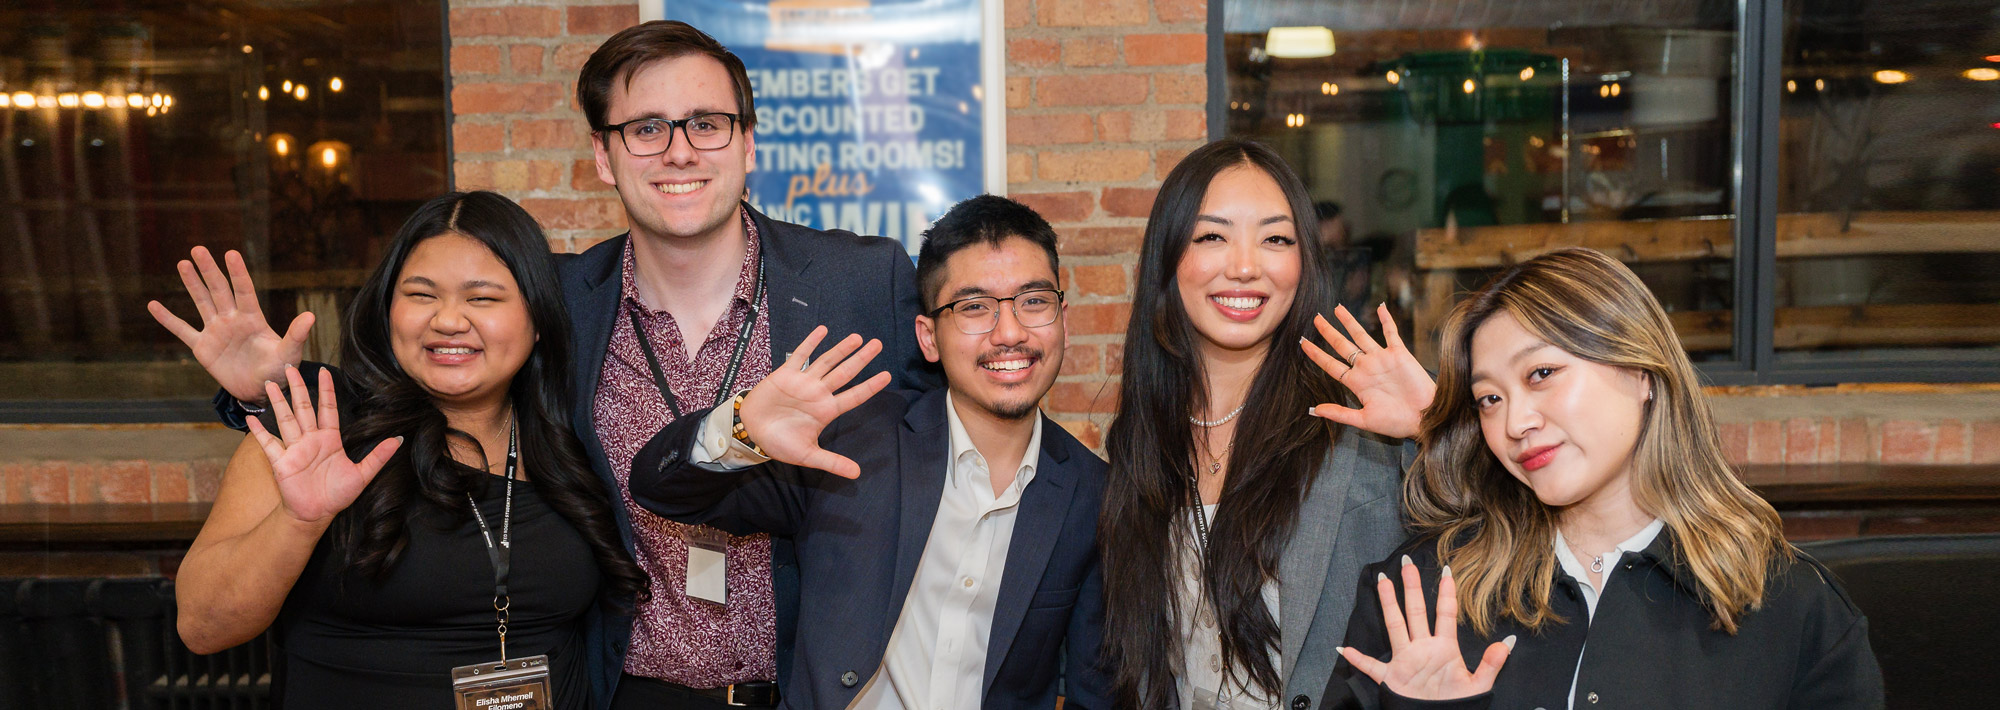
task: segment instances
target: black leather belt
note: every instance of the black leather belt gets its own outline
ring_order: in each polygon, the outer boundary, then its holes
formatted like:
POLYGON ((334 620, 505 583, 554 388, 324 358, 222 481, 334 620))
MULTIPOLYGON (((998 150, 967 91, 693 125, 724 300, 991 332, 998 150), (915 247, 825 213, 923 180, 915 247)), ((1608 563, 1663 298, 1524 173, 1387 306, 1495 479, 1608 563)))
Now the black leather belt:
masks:
POLYGON ((768 681, 754 681, 715 688, 695 688, 684 686, 678 686, 691 693, 722 701, 727 705, 735 707, 774 707, 778 705, 779 697, 777 683, 768 681))

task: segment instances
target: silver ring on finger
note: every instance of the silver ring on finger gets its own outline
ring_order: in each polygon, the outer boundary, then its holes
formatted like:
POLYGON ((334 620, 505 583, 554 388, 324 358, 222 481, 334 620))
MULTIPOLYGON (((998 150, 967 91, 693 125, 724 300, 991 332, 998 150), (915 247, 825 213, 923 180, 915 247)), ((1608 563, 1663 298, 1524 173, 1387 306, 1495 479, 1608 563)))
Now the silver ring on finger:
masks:
POLYGON ((1365 352, 1358 348, 1356 350, 1346 356, 1344 359, 1351 363, 1352 363, 1365 352))

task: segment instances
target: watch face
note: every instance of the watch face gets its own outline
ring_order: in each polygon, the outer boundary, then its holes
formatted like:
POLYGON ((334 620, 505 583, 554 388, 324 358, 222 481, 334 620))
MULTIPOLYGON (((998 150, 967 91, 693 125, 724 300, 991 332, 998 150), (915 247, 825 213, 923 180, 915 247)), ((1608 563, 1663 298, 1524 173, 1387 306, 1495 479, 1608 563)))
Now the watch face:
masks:
POLYGON ((1413 171, 1402 168, 1394 168, 1384 172, 1378 180, 1376 200, 1384 207, 1393 210, 1406 209, 1416 201, 1418 191, 1417 176, 1413 171))

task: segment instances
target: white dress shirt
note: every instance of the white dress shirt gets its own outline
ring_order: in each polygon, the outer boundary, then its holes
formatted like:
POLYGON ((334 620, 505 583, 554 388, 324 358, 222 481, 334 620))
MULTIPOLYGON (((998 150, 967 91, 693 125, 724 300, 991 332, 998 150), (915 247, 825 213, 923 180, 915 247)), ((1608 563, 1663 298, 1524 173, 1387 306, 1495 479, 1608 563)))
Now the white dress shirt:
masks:
MULTIPOLYGON (((1181 549, 1178 601, 1181 617, 1177 619, 1183 652, 1180 672, 1177 678, 1177 690, 1182 710, 1261 710, 1279 707, 1278 697, 1265 695, 1248 682, 1243 668, 1234 668, 1235 679, 1226 689, 1214 604, 1206 596, 1201 577, 1201 564, 1194 545, 1181 549)), ((1280 622, 1280 586, 1273 580, 1267 580, 1260 590, 1262 600, 1274 623, 1280 622)), ((1274 648, 1270 654, 1271 666, 1283 677, 1281 653, 1274 648)), ((1191 507, 1185 518, 1192 539, 1199 540, 1191 507)), ((1205 504, 1203 509, 1212 530, 1218 504, 1205 504)))
MULTIPOLYGON (((1558 529, 1554 538, 1555 552, 1562 571, 1577 582, 1586 602, 1588 620, 1594 620, 1594 614, 1601 591, 1592 585, 1587 568, 1573 553, 1558 529)), ((1602 583, 1607 583, 1625 554, 1643 552, 1653 541, 1663 528, 1663 521, 1655 519, 1650 524, 1603 555, 1602 583)), ((1588 652, 1587 640, 1573 672, 1568 707, 1574 708, 1576 680, 1580 672, 1583 654, 1588 652)))
MULTIPOLYGON (((996 497, 986 459, 972 444, 948 392, 945 408, 949 426, 949 457, 946 463, 944 491, 911 587, 888 642, 884 660, 850 706, 851 710, 951 710, 981 707, 986 658, 997 601, 1022 492, 1034 479, 1043 435, 1039 412, 1012 484, 996 497)), ((723 471, 765 461, 729 436, 734 413, 719 409, 709 417, 691 449, 691 461, 704 468, 723 471)), ((862 471, 861 475, 896 475, 892 472, 862 471)))

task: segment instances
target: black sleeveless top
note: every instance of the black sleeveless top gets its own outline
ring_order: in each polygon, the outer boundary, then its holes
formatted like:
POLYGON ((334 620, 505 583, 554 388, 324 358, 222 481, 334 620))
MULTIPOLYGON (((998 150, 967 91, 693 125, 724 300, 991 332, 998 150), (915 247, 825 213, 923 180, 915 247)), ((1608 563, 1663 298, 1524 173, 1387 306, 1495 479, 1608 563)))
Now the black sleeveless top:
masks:
MULTIPOLYGON (((356 707, 455 708, 450 672, 454 667, 498 660, 500 652, 493 605, 494 573, 478 523, 469 516, 461 522, 418 501, 408 529, 410 543, 382 581, 341 571, 328 538, 323 537, 288 597, 276 623, 280 671, 276 680, 279 705, 289 710, 356 707)), ((569 521, 547 505, 529 481, 514 484, 510 587, 512 602, 507 657, 549 655, 554 708, 582 710, 590 705, 581 619, 598 594, 601 574, 588 545, 569 521)), ((497 541, 504 509, 505 478, 493 475, 474 495, 497 541)))

